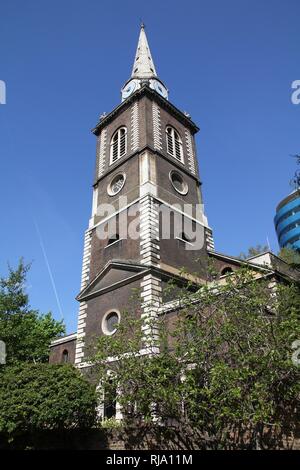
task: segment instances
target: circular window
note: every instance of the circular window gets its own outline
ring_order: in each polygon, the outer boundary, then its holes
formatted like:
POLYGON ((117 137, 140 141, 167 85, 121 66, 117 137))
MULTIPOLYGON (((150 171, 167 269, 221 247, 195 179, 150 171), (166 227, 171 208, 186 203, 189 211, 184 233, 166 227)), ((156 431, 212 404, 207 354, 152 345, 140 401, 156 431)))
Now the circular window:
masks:
POLYGON ((109 184, 107 190, 108 194, 111 196, 113 196, 120 192, 124 185, 125 184, 126 176, 124 173, 120 173, 115 176, 114 176, 112 180, 109 184))
POLYGON ((188 191, 188 186, 186 182, 185 182, 183 178, 179 173, 175 171, 171 171, 169 177, 172 184, 172 185, 177 192, 183 195, 186 195, 188 191))
POLYGON ((108 311, 103 318, 102 323, 102 328, 103 332, 107 335, 111 335, 114 334, 120 321, 120 313, 117 311, 108 311))

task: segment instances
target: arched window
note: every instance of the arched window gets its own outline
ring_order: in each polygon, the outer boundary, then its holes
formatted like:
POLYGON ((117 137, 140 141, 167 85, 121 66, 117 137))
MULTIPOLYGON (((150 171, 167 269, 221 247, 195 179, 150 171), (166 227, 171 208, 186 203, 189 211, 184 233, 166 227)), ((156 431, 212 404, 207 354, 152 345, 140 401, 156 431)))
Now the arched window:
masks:
POLYGON ((68 363, 69 361, 69 355, 68 350, 65 349, 62 354, 62 362, 64 363, 68 363))
POLYGON ((179 134, 175 129, 170 126, 169 125, 166 129, 167 151, 171 156, 182 162, 183 162, 183 149, 182 142, 181 138, 179 134))
POLYGON ((222 269, 220 275, 221 273, 221 276, 233 273, 233 269, 230 267, 228 266, 222 269))
POLYGON ((116 406, 117 394, 117 390, 113 385, 112 381, 110 381, 109 387, 105 390, 104 397, 104 418, 108 419, 112 418, 116 416, 116 406))
POLYGON ((110 164, 112 164, 122 157, 127 153, 127 131, 126 127, 121 127, 116 131, 112 137, 110 147, 110 164))

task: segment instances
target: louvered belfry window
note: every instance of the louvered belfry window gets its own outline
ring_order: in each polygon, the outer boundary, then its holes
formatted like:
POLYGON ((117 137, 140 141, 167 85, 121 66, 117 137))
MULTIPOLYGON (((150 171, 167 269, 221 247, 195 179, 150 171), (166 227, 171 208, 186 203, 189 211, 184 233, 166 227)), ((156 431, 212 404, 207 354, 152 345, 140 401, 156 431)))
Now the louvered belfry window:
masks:
POLYGON ((125 155, 127 151, 127 131, 126 127, 120 127, 114 134, 111 140, 110 149, 110 164, 112 164, 125 155))
POLYGON ((178 133, 175 129, 170 126, 169 125, 166 129, 167 151, 170 155, 183 163, 183 152, 182 141, 178 133))

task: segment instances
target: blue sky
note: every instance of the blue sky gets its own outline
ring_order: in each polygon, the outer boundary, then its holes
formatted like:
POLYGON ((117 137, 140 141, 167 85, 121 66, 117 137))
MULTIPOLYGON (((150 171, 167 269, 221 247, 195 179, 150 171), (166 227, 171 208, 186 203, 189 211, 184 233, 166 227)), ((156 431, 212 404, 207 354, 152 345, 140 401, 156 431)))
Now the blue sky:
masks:
POLYGON ((183 111, 188 111, 201 130, 197 138, 198 154, 206 211, 214 233, 217 250, 235 255, 258 243, 266 243, 267 235, 275 252, 278 248, 273 226, 273 219, 276 203, 290 191, 289 182, 295 169, 295 162, 289 155, 300 152, 300 106, 291 104, 291 82, 300 78, 299 56, 300 30, 299 26, 300 4, 298 0, 259 0, 173 1, 73 1, 2 0, 0 10, 0 80, 5 81, 7 89, 7 105, 0 105, 1 206, 0 259, 0 274, 6 274, 8 261, 14 266, 21 255, 32 264, 27 286, 32 306, 44 312, 51 310, 57 319, 61 316, 36 228, 37 224, 52 272, 62 310, 69 332, 76 330, 77 304, 75 299, 80 283, 83 237, 90 216, 92 195, 91 190, 95 160, 95 139, 90 131, 103 111, 110 112, 120 101, 120 88, 129 76, 135 52, 141 19, 145 22, 149 42, 158 73, 170 90, 170 100, 183 111))

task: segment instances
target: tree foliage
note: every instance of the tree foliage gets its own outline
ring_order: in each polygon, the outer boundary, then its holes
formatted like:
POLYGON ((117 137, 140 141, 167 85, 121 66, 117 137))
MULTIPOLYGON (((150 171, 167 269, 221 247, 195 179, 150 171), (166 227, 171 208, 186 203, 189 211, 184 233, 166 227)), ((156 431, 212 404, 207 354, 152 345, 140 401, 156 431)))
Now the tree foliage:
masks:
POLYGON ((7 363, 28 362, 46 362, 48 359, 50 341, 56 337, 61 335, 65 330, 63 323, 55 320, 50 313, 42 315, 36 310, 30 308, 28 295, 25 290, 26 278, 29 266, 24 264, 23 260, 20 260, 18 267, 14 270, 9 267, 9 275, 5 278, 0 278, 0 339, 6 343, 7 363))
POLYGON ((245 260, 263 253, 267 251, 269 251, 269 247, 267 245, 263 245, 259 244, 258 245, 251 247, 249 247, 247 252, 245 254, 244 252, 240 253, 239 258, 243 260, 245 260))
POLYGON ((278 255, 280 258, 293 267, 299 269, 300 267, 300 253, 298 250, 286 247, 281 249, 278 255))
POLYGON ((167 430, 165 423, 187 431, 187 429, 214 437, 216 447, 225 447, 234 440, 240 444, 247 432, 248 445, 254 445, 265 427, 282 427, 288 417, 290 431, 299 418, 300 369, 291 361, 293 341, 300 338, 300 296, 298 286, 280 284, 270 290, 270 279, 255 279, 253 272, 242 269, 227 277, 226 283, 202 286, 195 294, 183 289, 178 302, 180 307, 176 316, 166 313, 153 320, 148 319, 145 337, 145 320, 137 320, 135 315, 127 314, 119 326, 115 335, 99 339, 93 359, 97 365, 99 378, 105 391, 104 398, 106 403, 115 399, 116 390, 123 415, 124 424, 131 425, 139 421, 152 423, 158 421, 161 431, 167 430))
POLYGON ((21 434, 44 430, 57 430, 77 428, 85 428, 93 426, 96 420, 96 401, 94 388, 83 376, 80 372, 70 365, 31 364, 25 363, 19 365, 3 366, 0 370, 0 433, 12 439, 21 434))

